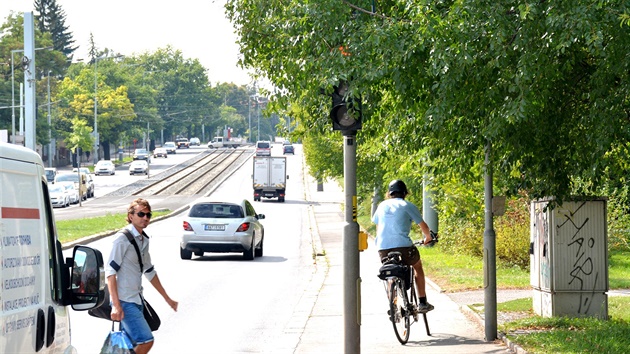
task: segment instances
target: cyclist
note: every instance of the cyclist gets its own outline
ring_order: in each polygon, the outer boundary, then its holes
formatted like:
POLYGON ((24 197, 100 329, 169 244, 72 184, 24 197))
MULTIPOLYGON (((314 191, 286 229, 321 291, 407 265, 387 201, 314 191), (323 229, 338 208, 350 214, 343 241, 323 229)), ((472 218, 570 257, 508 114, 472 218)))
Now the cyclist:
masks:
POLYGON ((434 306, 427 302, 423 267, 418 250, 409 236, 412 221, 419 225, 425 237, 422 243, 429 244, 433 239, 429 227, 423 219, 418 207, 404 198, 409 194, 405 183, 401 180, 393 180, 389 185, 387 194, 388 198, 379 204, 371 220, 377 225, 377 231, 375 243, 381 260, 390 252, 395 251, 401 252, 404 264, 413 266, 415 273, 415 281, 420 302, 418 312, 423 313, 433 310, 434 306))

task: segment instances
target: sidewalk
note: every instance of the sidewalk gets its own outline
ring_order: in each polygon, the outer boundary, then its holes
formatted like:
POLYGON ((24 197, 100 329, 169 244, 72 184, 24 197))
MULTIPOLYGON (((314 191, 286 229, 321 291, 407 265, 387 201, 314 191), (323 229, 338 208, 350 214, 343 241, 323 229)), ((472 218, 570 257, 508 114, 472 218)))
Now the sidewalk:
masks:
MULTIPOLYGON (((460 309, 464 302, 477 301, 480 292, 472 292, 460 298, 461 304, 455 302, 428 281, 427 296, 436 309, 427 314, 431 336, 427 336, 423 322, 412 324, 409 342, 404 346, 399 344, 387 316, 387 299, 382 282, 377 276, 380 265, 372 240, 367 249, 360 254, 360 267, 361 287, 360 296, 361 308, 360 347, 361 353, 396 353, 417 352, 420 347, 423 353, 504 353, 507 348, 501 341, 484 342, 484 328, 478 316, 466 315, 460 309)), ((325 182, 323 191, 317 192, 317 181, 307 176, 306 188, 307 200, 311 201, 314 241, 314 247, 321 256, 317 256, 317 271, 313 282, 322 282, 318 293, 314 293, 315 303, 295 353, 344 353, 343 285, 342 276, 343 268, 342 241, 344 218, 342 202, 346 199, 343 191, 335 182, 325 182)), ((505 294, 517 298, 529 295, 517 292, 505 294)))

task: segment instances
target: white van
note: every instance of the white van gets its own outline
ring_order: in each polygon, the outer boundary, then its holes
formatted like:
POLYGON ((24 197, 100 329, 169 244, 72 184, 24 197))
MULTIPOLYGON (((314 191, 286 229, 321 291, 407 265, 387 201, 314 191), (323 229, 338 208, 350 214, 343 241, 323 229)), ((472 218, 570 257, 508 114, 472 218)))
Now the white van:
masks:
POLYGON ((64 259, 61 245, 57 237, 53 212, 48 193, 47 182, 41 158, 32 150, 10 144, 0 143, 0 303, 0 353, 77 353, 72 345, 68 304, 75 310, 86 310, 99 306, 104 300, 104 276, 103 259, 100 251, 84 246, 75 246, 72 258, 64 259))

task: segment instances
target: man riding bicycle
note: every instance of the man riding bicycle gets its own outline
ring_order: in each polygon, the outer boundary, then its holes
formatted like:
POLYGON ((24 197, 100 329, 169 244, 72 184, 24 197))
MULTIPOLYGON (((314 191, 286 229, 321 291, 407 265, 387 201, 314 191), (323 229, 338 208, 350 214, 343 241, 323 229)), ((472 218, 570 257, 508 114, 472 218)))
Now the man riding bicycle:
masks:
POLYGON ((396 251, 400 252, 404 263, 413 267, 415 271, 415 281, 420 303, 418 307, 418 313, 424 313, 433 310, 434 306, 427 302, 424 275, 422 264, 418 250, 409 236, 412 221, 419 225, 425 237, 422 244, 429 244, 434 240, 432 232, 424 221, 418 208, 412 203, 404 199, 409 194, 405 183, 400 180, 394 180, 389 185, 387 194, 388 198, 380 203, 371 219, 377 226, 377 231, 375 243, 381 259, 387 256, 389 252, 396 251))

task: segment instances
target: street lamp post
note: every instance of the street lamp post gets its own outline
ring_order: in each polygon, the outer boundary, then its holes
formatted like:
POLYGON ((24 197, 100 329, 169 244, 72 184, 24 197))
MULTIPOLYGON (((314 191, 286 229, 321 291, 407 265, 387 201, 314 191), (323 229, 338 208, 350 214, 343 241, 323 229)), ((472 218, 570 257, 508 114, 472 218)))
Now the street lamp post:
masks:
POLYGON ((52 167, 53 146, 52 142, 51 125, 51 112, 50 85, 50 76, 51 70, 48 70, 47 81, 47 95, 48 93, 47 101, 48 99, 47 106, 47 119, 49 128, 48 133, 49 140, 48 155, 48 163, 49 167, 52 167))
POLYGON ((260 105, 259 99, 260 98, 256 97, 256 101, 257 119, 257 141, 261 140, 260 139, 260 110, 259 103, 260 105))
POLYGON ((95 165, 98 161, 99 157, 99 151, 100 141, 98 131, 97 114, 98 116, 97 105, 97 64, 99 60, 110 58, 119 58, 123 55, 119 55, 111 57, 105 55, 103 56, 94 58, 94 108, 94 135, 95 141, 93 151, 93 160, 95 165))
POLYGON ((12 137, 11 141, 14 145, 15 143, 15 105, 14 84, 14 54, 15 50, 11 50, 11 62, 12 84, 12 133, 12 137))
MULTIPOLYGON (((12 86, 12 102, 11 106, 12 110, 12 143, 15 144, 15 106, 16 108, 15 101, 15 96, 14 92, 15 90, 14 69, 15 65, 14 58, 14 53, 19 52, 24 52, 24 49, 16 49, 11 51, 11 64, 12 86)), ((47 47, 35 48, 35 51, 40 50, 51 50, 54 48, 51 46, 47 47)))
POLYGON ((94 136, 95 140, 94 145, 94 151, 93 155, 94 163, 95 165, 98 161, 98 149, 100 144, 98 135, 97 116, 97 64, 99 59, 104 57, 96 57, 94 61, 95 66, 94 69, 94 136))
POLYGON ((253 94, 255 95, 249 95, 248 98, 248 107, 249 125, 249 139, 250 143, 252 139, 252 135, 251 128, 252 130, 251 121, 251 100, 252 98, 257 99, 257 94, 253 94))

